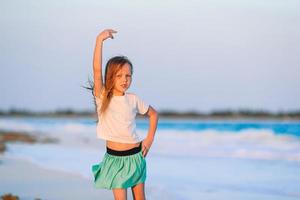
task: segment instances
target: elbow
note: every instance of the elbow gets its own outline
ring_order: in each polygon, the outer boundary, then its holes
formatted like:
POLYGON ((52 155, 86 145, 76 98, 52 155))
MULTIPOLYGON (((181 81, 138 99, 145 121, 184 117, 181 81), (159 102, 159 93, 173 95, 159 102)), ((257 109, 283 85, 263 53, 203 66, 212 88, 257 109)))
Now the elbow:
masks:
POLYGON ((153 108, 153 114, 152 114, 154 118, 156 118, 158 121, 159 117, 159 113, 153 108))
POLYGON ((155 115, 158 120, 159 118, 159 114, 156 110, 155 115))
POLYGON ((150 105, 148 112, 147 113, 148 117, 158 120, 159 116, 158 112, 151 106, 150 105))

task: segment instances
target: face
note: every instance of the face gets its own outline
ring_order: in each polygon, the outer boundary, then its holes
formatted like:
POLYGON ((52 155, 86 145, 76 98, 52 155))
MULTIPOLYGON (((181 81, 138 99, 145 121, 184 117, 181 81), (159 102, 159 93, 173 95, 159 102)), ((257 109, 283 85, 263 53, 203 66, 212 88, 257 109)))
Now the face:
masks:
POLYGON ((117 73, 115 79, 113 93, 115 95, 121 96, 119 95, 124 95, 124 93, 130 86, 132 78, 130 67, 131 66, 127 63, 122 66, 122 67, 117 73))

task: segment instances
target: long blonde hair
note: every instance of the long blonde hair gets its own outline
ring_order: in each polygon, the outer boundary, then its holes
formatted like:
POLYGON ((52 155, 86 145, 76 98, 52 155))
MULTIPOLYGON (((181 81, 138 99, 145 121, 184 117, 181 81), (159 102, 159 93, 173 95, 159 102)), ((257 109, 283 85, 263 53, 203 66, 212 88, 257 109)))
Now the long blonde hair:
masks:
POLYGON ((130 70, 132 75, 133 71, 133 67, 132 64, 128 58, 124 56, 116 56, 109 59, 106 65, 105 70, 104 82, 103 95, 102 103, 100 111, 101 114, 104 114, 108 107, 112 97, 115 79, 117 73, 126 63, 130 65, 130 70))

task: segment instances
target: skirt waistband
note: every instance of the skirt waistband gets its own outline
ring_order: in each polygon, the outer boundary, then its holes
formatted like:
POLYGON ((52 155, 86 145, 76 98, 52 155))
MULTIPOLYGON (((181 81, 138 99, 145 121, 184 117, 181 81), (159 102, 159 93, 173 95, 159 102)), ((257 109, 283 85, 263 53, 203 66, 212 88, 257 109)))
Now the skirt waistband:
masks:
POLYGON ((118 156, 126 156, 135 154, 140 152, 141 150, 141 146, 142 142, 139 143, 141 144, 137 147, 132 148, 127 150, 121 151, 111 149, 107 147, 106 146, 107 152, 108 154, 118 156))

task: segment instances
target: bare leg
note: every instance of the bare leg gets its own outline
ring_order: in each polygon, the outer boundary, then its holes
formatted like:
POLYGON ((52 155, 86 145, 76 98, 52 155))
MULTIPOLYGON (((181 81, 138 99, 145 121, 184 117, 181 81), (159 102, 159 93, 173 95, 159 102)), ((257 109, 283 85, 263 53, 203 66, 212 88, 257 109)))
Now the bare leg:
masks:
POLYGON ((115 200, 127 200, 127 189, 118 188, 114 188, 116 189, 113 189, 113 193, 114 197, 115 200))
POLYGON ((135 200, 143 200, 147 199, 145 197, 144 187, 144 183, 141 183, 136 185, 132 187, 131 186, 132 191, 132 195, 134 199, 135 200))

